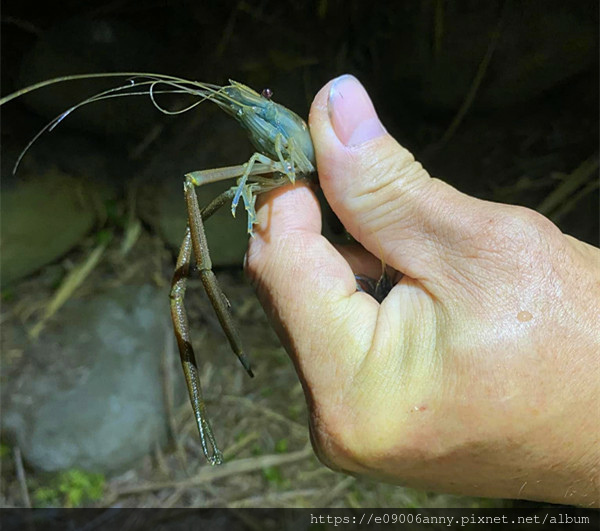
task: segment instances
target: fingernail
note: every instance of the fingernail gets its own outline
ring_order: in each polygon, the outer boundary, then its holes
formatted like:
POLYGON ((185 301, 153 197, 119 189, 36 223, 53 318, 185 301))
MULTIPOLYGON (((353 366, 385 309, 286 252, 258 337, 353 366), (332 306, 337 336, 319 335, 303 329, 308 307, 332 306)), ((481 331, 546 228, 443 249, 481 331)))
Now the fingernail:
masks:
POLYGON ((385 134, 386 130, 380 122, 372 102, 362 84, 353 75, 343 75, 336 79, 331 86, 328 101, 328 109, 329 117, 336 135, 345 146, 355 146, 367 141, 385 134))

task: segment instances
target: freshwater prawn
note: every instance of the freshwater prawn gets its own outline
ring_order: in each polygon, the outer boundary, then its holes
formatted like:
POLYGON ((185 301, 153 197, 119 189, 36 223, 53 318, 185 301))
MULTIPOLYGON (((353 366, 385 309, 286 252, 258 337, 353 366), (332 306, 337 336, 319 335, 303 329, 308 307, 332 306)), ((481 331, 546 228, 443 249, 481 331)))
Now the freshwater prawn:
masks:
POLYGON ((133 72, 119 73, 87 74, 58 77, 32 85, 0 99, 0 106, 16 98, 47 86, 69 81, 99 78, 125 78, 125 83, 94 95, 69 108, 54 119, 35 135, 19 156, 15 166, 14 172, 27 151, 42 134, 53 129, 73 112, 84 105, 112 98, 148 95, 156 108, 166 114, 179 114, 190 110, 206 101, 211 101, 236 120, 247 132, 251 142, 257 150, 245 164, 221 168, 189 172, 185 175, 184 192, 188 218, 171 285, 170 296, 171 315, 185 379, 204 454, 211 465, 222 463, 223 457, 216 443, 203 398, 198 366, 191 340, 190 329, 184 304, 186 285, 190 272, 192 252, 204 287, 232 349, 249 375, 253 374, 231 314, 230 305, 213 271, 203 222, 230 200, 233 216, 241 199, 247 214, 247 231, 252 236, 256 220, 255 203, 257 195, 301 179, 309 179, 316 176, 315 154, 308 126, 297 114, 272 100, 270 90, 266 89, 260 94, 240 83, 230 80, 229 84, 222 86, 165 75, 133 72), (195 188, 204 184, 236 178, 236 184, 213 200, 207 207, 200 208, 195 188), (198 100, 184 108, 174 111, 166 109, 157 102, 156 95, 165 93, 194 95, 198 100))

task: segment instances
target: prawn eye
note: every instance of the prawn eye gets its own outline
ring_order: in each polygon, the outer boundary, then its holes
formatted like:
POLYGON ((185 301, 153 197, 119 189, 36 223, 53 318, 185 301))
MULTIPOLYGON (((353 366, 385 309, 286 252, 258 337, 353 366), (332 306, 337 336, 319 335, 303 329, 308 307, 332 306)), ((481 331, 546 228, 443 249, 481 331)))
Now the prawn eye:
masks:
POLYGON ((270 100, 272 97, 273 93, 271 89, 267 88, 266 88, 262 90, 261 94, 265 99, 270 100))

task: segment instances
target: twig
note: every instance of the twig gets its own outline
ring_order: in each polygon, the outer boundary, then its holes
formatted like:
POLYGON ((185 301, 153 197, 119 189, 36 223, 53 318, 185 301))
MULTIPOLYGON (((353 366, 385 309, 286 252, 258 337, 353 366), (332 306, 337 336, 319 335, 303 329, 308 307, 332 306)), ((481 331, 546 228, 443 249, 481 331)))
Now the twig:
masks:
POLYGON ((23 464, 21 452, 19 446, 14 446, 13 453, 17 476, 18 481, 23 501, 25 507, 30 509, 32 507, 27 485, 25 471, 23 464))
MULTIPOLYGON (((284 465, 303 460, 314 455, 311 446, 307 445, 303 450, 286 454, 276 454, 238 460, 218 467, 205 466, 193 477, 181 480, 150 483, 143 485, 117 490, 113 495, 115 498, 121 496, 140 494, 147 492, 171 488, 181 488, 185 489, 199 486, 206 483, 219 479, 241 474, 254 472, 268 467, 284 465)), ((105 501, 106 506, 111 504, 114 500, 105 501)))
POLYGON ((98 263, 108 244, 108 240, 96 246, 88 256, 85 261, 74 268, 63 280, 60 286, 51 299, 45 309, 44 313, 39 321, 34 326, 29 333, 32 338, 37 338, 45 325, 46 321, 54 315, 72 295, 74 291, 78 288, 94 269, 98 263))
POLYGON ((598 154, 595 154, 582 163, 569 175, 565 178, 563 182, 546 197, 538 207, 537 211, 544 215, 549 216, 560 205, 565 202, 568 197, 576 190, 585 183, 598 168, 598 154))
POLYGON ((336 498, 338 496, 352 484, 357 480, 353 477, 346 477, 338 482, 333 489, 330 488, 324 489, 318 499, 319 507, 329 507, 336 498))
POLYGON ((292 428, 303 434, 307 432, 307 428, 303 425, 259 403, 256 403, 249 398, 229 395, 225 395, 221 398, 227 402, 235 402, 243 404, 247 408, 256 410, 266 417, 291 425, 292 428))
POLYGON ((436 147, 440 147, 446 144, 454 134, 460 125, 475 100, 477 93, 484 78, 498 43, 506 16, 508 1, 503 6, 497 25, 493 31, 485 54, 479 65, 475 76, 461 106, 454 117, 450 125, 444 134, 436 147))
POLYGON ((160 123, 154 125, 146 135, 142 139, 129 153, 129 158, 132 160, 137 160, 141 158, 144 153, 155 140, 160 136, 164 129, 164 125, 160 123))
POLYGON ((134 185, 127 186, 127 218, 125 232, 120 245, 120 253, 122 257, 126 256, 133 247, 139 238, 142 231, 142 225, 140 219, 136 215, 136 205, 138 188, 134 185))
POLYGON ((224 450, 223 453, 225 460, 229 460, 233 458, 245 447, 252 442, 259 439, 259 433, 255 431, 249 433, 233 444, 224 450))
POLYGON ((162 450, 161 446, 158 441, 155 441, 154 446, 154 453, 156 461, 158 468, 163 476, 168 477, 170 476, 169 472, 169 468, 166 461, 164 453, 162 450))
POLYGON ((572 210, 577 203, 584 197, 599 187, 600 183, 596 180, 592 180, 584 187, 577 193, 575 194, 567 201, 564 204, 561 208, 556 210, 551 216, 552 221, 558 223, 562 218, 565 215, 572 210))
POLYGON ((160 508, 163 509, 172 508, 179 500, 182 496, 184 494, 185 490, 184 488, 179 488, 175 490, 175 491, 172 495, 167 498, 160 508))
POLYGON ((131 215, 127 222, 127 223, 123 239, 122 240, 120 248, 120 254, 125 257, 133 247, 139 238, 142 232, 142 225, 140 219, 131 215))
POLYGON ((221 39, 216 48, 215 54, 216 58, 221 59, 226 48, 233 34, 234 29, 237 15, 240 10, 240 6, 242 2, 238 2, 236 6, 231 10, 230 15, 226 24, 222 32, 221 39))

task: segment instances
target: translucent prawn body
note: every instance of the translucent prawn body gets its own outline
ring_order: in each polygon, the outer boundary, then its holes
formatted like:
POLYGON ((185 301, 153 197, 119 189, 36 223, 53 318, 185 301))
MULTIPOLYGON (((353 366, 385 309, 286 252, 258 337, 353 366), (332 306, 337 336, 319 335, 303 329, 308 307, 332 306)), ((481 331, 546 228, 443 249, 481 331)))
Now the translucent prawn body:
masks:
POLYGON ((276 160, 281 156, 295 166, 297 174, 308 175, 316 171, 314 148, 308 127, 304 120, 291 110, 256 92, 243 84, 230 80, 231 85, 222 88, 222 92, 228 97, 222 100, 218 97, 222 94, 216 95, 217 103, 237 120, 248 133, 250 140, 257 150, 268 157, 276 160), (278 135, 282 138, 280 153, 276 148, 278 135))
POLYGON ((290 165, 286 174, 293 177, 297 174, 307 176, 316 172, 314 148, 307 125, 296 113, 270 99, 271 91, 267 89, 263 91, 267 96, 262 95, 242 83, 231 80, 229 85, 222 86, 165 75, 134 72, 71 75, 44 81, 24 88, 0 99, 0 106, 18 97, 54 84, 86 79, 103 78, 126 78, 126 83, 94 95, 74 105, 58 116, 39 132, 26 147, 17 161, 15 169, 32 144, 44 133, 52 130, 64 119, 73 112, 85 105, 107 99, 130 96, 148 95, 152 102, 162 113, 171 115, 184 113, 207 101, 211 101, 237 120, 247 132, 252 143, 260 153, 271 159, 290 165), (199 97, 193 103, 179 110, 168 110, 156 100, 159 94, 173 94, 187 94, 199 97))

